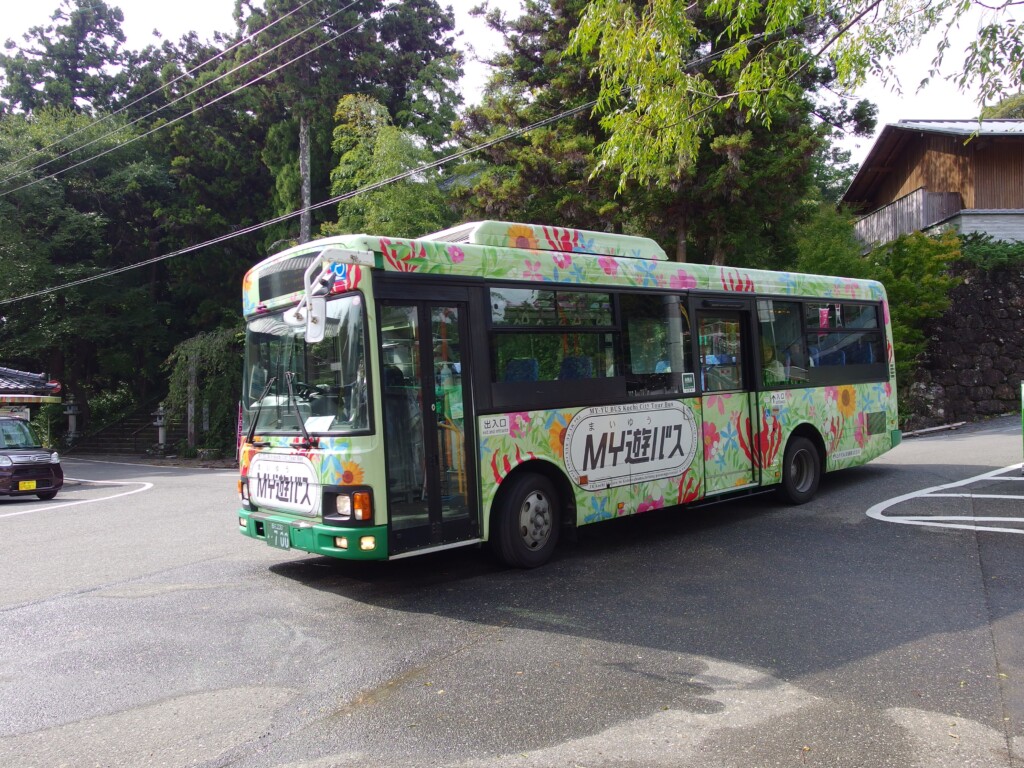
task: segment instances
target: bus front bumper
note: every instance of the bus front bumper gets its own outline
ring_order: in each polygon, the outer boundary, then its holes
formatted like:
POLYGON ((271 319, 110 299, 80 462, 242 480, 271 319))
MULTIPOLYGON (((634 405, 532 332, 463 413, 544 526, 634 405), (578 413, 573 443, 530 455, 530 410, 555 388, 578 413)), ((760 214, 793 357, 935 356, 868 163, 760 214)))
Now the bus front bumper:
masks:
POLYGON ((239 530, 242 534, 264 542, 273 547, 285 550, 295 549, 313 554, 348 560, 384 560, 388 558, 387 535, 387 526, 348 528, 325 525, 304 519, 242 509, 238 513, 239 530))

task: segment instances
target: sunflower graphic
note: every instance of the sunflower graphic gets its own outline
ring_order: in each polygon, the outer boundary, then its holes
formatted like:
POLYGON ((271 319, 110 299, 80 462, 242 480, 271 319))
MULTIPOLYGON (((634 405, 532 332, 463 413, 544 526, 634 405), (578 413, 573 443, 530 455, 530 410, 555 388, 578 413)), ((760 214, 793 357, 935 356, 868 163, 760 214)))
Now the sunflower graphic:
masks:
POLYGON ((517 224, 509 227, 507 233, 507 238, 510 246, 518 248, 531 249, 536 250, 538 247, 538 241, 532 227, 517 224))
POLYGON ((351 461, 346 461, 342 463, 342 483, 346 485, 355 485, 364 483, 364 469, 358 464, 351 461))
POLYGON ((850 418, 856 413, 856 391, 854 387, 850 386, 842 386, 838 388, 837 397, 837 403, 839 411, 844 418, 850 418))

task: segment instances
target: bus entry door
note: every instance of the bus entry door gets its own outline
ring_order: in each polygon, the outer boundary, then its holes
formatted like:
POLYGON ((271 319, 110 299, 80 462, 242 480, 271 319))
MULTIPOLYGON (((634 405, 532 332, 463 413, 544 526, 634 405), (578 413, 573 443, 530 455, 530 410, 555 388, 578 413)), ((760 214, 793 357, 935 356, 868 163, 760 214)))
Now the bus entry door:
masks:
POLYGON ((468 369, 462 366, 468 349, 465 304, 445 301, 382 302, 380 311, 383 426, 387 463, 391 555, 455 543, 478 537, 467 457, 468 441, 465 424, 472 423, 468 369))
POLYGON ((718 309, 708 299, 697 311, 702 399, 704 458, 704 491, 706 496, 753 485, 758 481, 755 469, 751 427, 752 420, 750 362, 750 309, 718 309))

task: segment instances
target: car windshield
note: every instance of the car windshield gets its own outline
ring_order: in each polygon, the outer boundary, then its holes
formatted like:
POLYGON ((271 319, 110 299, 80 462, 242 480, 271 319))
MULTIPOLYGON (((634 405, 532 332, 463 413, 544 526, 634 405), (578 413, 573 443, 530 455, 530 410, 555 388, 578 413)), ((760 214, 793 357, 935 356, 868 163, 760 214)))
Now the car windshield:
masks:
POLYGON ((302 432, 302 425, 308 433, 346 433, 365 430, 369 427, 365 371, 364 304, 361 294, 348 294, 328 302, 326 333, 322 341, 310 344, 304 340, 304 327, 286 324, 283 312, 253 318, 247 325, 245 364, 245 378, 243 386, 244 426, 247 430, 258 410, 257 433, 302 432), (261 395, 269 382, 271 386, 260 402, 261 395))
POLYGON ((0 419, 0 449, 40 448, 41 446, 35 434, 27 422, 16 419, 0 419))

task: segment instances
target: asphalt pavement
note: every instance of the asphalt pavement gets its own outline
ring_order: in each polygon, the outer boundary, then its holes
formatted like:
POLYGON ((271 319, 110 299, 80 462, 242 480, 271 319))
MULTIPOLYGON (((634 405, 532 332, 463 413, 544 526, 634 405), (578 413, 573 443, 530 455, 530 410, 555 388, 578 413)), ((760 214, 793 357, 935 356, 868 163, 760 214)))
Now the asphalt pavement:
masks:
POLYGON ((68 460, 69 485, 54 502, 0 500, 0 766, 204 766, 338 768, 353 766, 685 766, 1018 767, 1024 765, 1024 493, 1020 418, 1009 417, 912 439, 868 466, 826 477, 814 502, 794 508, 767 494, 693 510, 659 512, 586 528, 545 567, 531 571, 507 570, 478 550, 460 550, 390 563, 351 564, 272 549, 237 534, 234 472, 199 467, 68 460))

